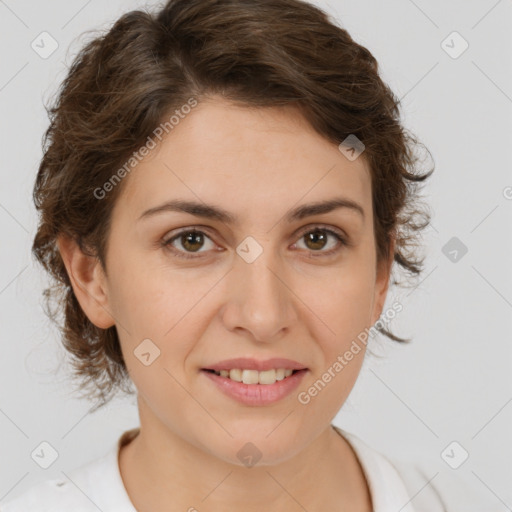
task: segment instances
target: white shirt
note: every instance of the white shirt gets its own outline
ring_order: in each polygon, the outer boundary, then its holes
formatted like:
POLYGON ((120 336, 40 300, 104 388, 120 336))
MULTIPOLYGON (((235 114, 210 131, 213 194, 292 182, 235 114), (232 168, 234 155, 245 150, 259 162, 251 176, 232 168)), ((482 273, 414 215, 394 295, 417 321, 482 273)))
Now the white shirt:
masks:
MULTIPOLYGON (((105 455, 81 466, 65 474, 67 478, 48 479, 34 485, 20 495, 0 504, 0 512, 99 512, 137 512, 130 499, 124 486, 119 469, 118 458, 120 448, 138 434, 138 427, 123 433, 118 440, 105 455)), ((334 427, 349 443, 357 455, 367 480, 375 512, 437 512, 446 510, 437 499, 431 498, 425 508, 417 509, 413 507, 412 500, 419 489, 415 488, 408 489, 397 469, 388 458, 367 445, 355 435, 339 428, 334 427)))

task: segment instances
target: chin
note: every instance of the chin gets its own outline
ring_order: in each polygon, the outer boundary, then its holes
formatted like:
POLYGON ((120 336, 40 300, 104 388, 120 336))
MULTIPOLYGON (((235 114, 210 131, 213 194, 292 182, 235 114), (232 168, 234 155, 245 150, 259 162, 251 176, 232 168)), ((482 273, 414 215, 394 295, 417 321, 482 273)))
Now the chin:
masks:
POLYGON ((233 436, 232 438, 227 435, 223 436, 223 439, 213 443, 211 437, 204 441, 210 454, 229 464, 248 468, 256 466, 273 466, 285 462, 296 455, 303 448, 303 444, 288 432, 283 430, 280 434, 276 431, 269 435, 272 430, 262 429, 257 433, 248 434, 241 431, 237 433, 230 431, 233 436))

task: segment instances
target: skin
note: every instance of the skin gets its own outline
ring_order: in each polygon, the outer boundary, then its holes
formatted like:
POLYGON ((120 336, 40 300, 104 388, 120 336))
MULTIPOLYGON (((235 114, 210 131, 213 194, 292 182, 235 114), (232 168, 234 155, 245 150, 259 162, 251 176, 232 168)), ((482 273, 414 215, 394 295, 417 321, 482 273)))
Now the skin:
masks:
POLYGON ((364 356, 364 348, 306 406, 298 402, 297 393, 308 389, 347 350, 359 333, 372 326, 381 315, 387 292, 393 252, 377 266, 372 213, 371 180, 364 154, 352 162, 311 128, 293 108, 250 109, 233 105, 217 97, 202 101, 125 179, 123 190, 114 207, 105 273, 96 259, 84 255, 74 243, 61 237, 58 244, 78 300, 90 320, 101 329, 116 325, 128 371, 137 388, 141 433, 119 453, 120 472, 131 500, 139 511, 181 510, 246 511, 272 510, 276 512, 333 510, 361 512, 371 511, 370 493, 359 462, 346 440, 333 430, 331 423, 355 384, 364 356), (309 368, 296 392, 270 406, 245 406, 222 394, 199 369, 231 357, 287 357, 309 368), (166 212, 138 221, 143 211, 177 198, 215 204, 240 218, 235 226, 178 212, 166 212), (344 208, 289 223, 284 218, 287 211, 300 205, 341 196, 361 204, 365 217, 350 209, 344 208), (178 237, 173 244, 175 251, 200 257, 189 260, 177 257, 160 243, 175 236, 179 229, 195 227, 207 235, 192 247, 178 237), (343 247, 332 235, 316 245, 304 235, 318 226, 342 230, 352 245, 343 247), (147 337, 160 348, 160 356, 147 367, 133 354, 137 346, 147 337), (249 235, 264 249, 252 264, 239 257, 235 249, 249 235), (249 469, 237 458, 237 452, 249 441, 263 454, 257 464, 249 469), (339 246, 337 253, 323 255, 339 246))

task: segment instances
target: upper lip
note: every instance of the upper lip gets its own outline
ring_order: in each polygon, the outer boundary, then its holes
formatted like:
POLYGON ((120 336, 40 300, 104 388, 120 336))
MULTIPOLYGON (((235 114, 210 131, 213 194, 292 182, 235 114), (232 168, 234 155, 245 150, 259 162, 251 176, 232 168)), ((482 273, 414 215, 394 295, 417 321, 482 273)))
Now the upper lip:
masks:
POLYGON ((284 358, 274 358, 260 361, 252 358, 236 358, 232 359, 224 360, 204 368, 202 369, 216 370, 214 371, 237 369, 248 369, 262 371, 281 368, 286 369, 292 369, 296 370, 307 369, 304 365, 296 361, 284 358))

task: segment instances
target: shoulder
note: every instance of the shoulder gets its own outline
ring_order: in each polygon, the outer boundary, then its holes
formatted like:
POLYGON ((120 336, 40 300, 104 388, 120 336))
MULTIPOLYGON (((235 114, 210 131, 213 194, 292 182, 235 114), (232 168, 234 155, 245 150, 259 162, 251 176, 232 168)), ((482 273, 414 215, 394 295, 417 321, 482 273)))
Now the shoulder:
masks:
POLYGON ((394 510, 400 510, 403 512, 417 512, 410 501, 410 491, 402 478, 400 473, 393 463, 385 455, 374 449, 357 436, 339 428, 335 427, 351 446, 358 459, 366 478, 372 499, 374 512, 386 512, 394 510))
POLYGON ((496 503, 489 491, 482 484, 477 486, 469 467, 466 472, 460 471, 456 472, 446 464, 440 455, 404 458, 402 457, 385 455, 370 446, 356 435, 335 427, 352 446, 358 457, 367 479, 374 502, 374 512, 384 512, 400 510, 404 512, 449 512, 460 510, 467 512, 504 512, 509 509, 496 503))
POLYGON ((30 487, 23 493, 7 501, 0 503, 0 512, 70 512, 98 512, 98 510, 117 512, 136 512, 125 489, 120 473, 118 460, 120 448, 131 441, 140 432, 138 427, 124 432, 105 454, 67 473, 63 472, 63 478, 48 479, 30 487))
POLYGON ((355 452, 366 476, 372 499, 375 512, 387 512, 397 510, 404 512, 446 512, 445 503, 436 491, 428 485, 428 480, 416 465, 401 459, 389 457, 373 448, 354 434, 335 427, 351 445, 355 452), (422 487, 429 487, 423 491, 423 495, 419 499, 419 492, 422 487))
POLYGON ((24 492, 8 501, 0 503, 0 512, 67 512, 71 510, 75 512, 97 512, 99 505, 95 502, 100 500, 101 482, 109 470, 108 466, 112 460, 113 453, 111 449, 109 453, 67 473, 63 472, 63 477, 44 480, 31 486, 24 492))
POLYGON ((79 512, 88 512, 97 509, 78 488, 74 486, 71 482, 64 479, 56 478, 42 481, 30 487, 23 493, 14 498, 9 501, 0 503, 0 512, 24 512, 29 510, 35 512, 58 512, 68 510, 73 510, 79 512))

